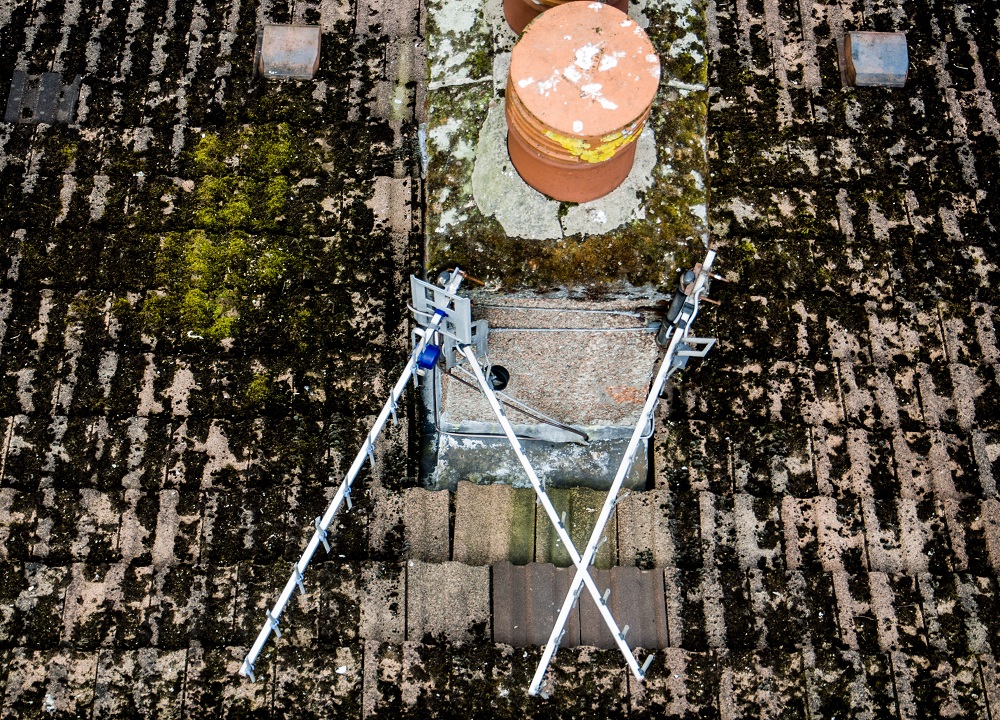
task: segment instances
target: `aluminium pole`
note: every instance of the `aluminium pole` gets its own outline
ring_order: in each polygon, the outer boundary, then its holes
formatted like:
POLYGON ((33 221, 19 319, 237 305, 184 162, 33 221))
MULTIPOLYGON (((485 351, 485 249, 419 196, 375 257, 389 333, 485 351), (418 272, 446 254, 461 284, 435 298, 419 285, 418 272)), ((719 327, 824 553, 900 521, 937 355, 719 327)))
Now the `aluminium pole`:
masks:
POLYGON ((534 695, 538 693, 552 658, 557 650, 558 640, 579 595, 581 583, 590 576, 585 570, 594 557, 605 527, 617 501, 617 496, 628 473, 645 427, 654 411, 664 384, 672 368, 673 357, 678 345, 687 334, 691 323, 697 315, 699 297, 707 281, 708 274, 715 257, 715 252, 710 249, 691 294, 693 301, 691 309, 687 314, 682 309, 666 352, 632 435, 597 521, 571 586, 566 596, 529 688, 529 694, 534 695))
POLYGON ((576 577, 587 587, 601 615, 611 632, 617 645, 621 651, 634 675, 639 680, 643 679, 644 674, 605 602, 598 588, 591 577, 549 498, 542 488, 536 473, 524 453, 521 445, 499 403, 494 392, 488 383, 470 346, 462 346, 461 350, 470 363, 472 369, 490 405, 536 493, 559 537, 577 569, 576 577))
MULTIPOLYGON (((278 621, 297 586, 304 595, 303 576, 320 543, 329 551, 327 532, 334 518, 346 499, 350 507, 350 493, 352 485, 367 459, 374 461, 373 453, 375 442, 390 416, 394 416, 397 405, 416 368, 417 360, 430 341, 446 314, 443 310, 437 309, 420 341, 411 353, 406 365, 381 411, 323 517, 316 519, 315 530, 300 559, 294 566, 290 577, 279 596, 272 610, 268 611, 265 621, 239 672, 254 681, 254 664, 273 630, 280 637, 278 621)), ((464 276, 456 267, 445 290, 453 295, 458 289, 464 276)))

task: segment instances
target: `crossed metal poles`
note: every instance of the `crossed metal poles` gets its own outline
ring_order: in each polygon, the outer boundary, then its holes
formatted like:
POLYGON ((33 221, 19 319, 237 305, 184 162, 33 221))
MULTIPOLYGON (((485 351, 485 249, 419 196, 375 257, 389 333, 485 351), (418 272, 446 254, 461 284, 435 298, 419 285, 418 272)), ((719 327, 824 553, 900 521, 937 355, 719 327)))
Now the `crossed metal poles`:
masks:
MULTIPOLYGON (((707 287, 715 252, 710 250, 702 266, 695 268, 696 277, 675 317, 669 318, 673 329, 667 350, 590 539, 582 557, 578 552, 521 446, 471 346, 467 344, 460 347, 530 482, 538 498, 577 570, 530 686, 529 693, 534 695, 539 692, 549 665, 565 632, 565 625, 583 587, 587 588, 629 667, 637 679, 642 680, 654 656, 650 654, 641 668, 624 638, 627 628, 620 630, 588 569, 595 557, 606 525, 617 501, 618 493, 630 469, 644 429, 652 415, 666 379, 681 365, 674 363, 678 356, 703 356, 715 341, 689 337, 689 329, 698 312, 700 297, 707 287), (706 346, 702 352, 694 351, 690 346, 698 344, 706 346)), ((419 359, 438 331, 448 312, 438 307, 427 324, 402 373, 324 516, 315 520, 315 531, 272 610, 266 611, 266 619, 256 640, 241 666, 240 673, 254 681, 254 665, 272 631, 280 637, 279 620, 296 587, 305 595, 303 576, 320 543, 329 552, 328 529, 344 501, 351 507, 350 488, 367 459, 374 463, 374 444, 390 416, 395 417, 399 399, 416 371, 419 359)), ((457 267, 447 282, 446 294, 455 295, 465 275, 457 267)))
POLYGON ((573 582, 566 596, 529 688, 529 694, 539 694, 547 670, 564 634, 567 620, 583 588, 588 589, 635 677, 642 681, 653 655, 640 667, 599 590, 589 574, 589 568, 594 560, 605 528, 617 501, 621 487, 629 473, 645 427, 652 416, 666 380, 681 365, 675 361, 682 356, 703 356, 715 341, 689 336, 690 327, 697 315, 702 292, 706 291, 716 253, 710 250, 700 268, 696 268, 696 277, 676 316, 671 319, 673 330, 664 356, 628 445, 583 555, 577 551, 528 460, 474 354, 468 346, 461 348, 479 384, 547 514, 577 569, 573 582), (703 351, 695 351, 690 345, 706 345, 703 351))
MULTIPOLYGON (((481 367, 470 346, 464 346, 460 349, 468 361, 475 376, 527 476, 544 510, 577 569, 576 577, 589 591, 600 613, 633 674, 641 681, 644 677, 644 672, 625 640, 625 633, 620 630, 598 588, 588 572, 585 559, 581 557, 574 545, 531 464, 527 458, 492 388, 486 379, 481 367)), ((551 643, 558 644, 562 636, 562 631, 551 643)))
MULTIPOLYGON (((344 501, 351 509, 352 503, 350 497, 352 485, 367 459, 374 465, 374 444, 390 416, 395 420, 398 402, 417 369, 418 360, 448 313, 438 308, 433 314, 392 391, 324 516, 314 521, 315 530, 303 554, 293 567, 291 575, 273 608, 266 612, 266 619, 252 647, 241 666, 240 674, 254 681, 254 665, 272 631, 280 638, 279 619, 296 588, 304 595, 303 576, 320 543, 329 553, 330 547, 327 537, 329 527, 344 501)), ((463 273, 457 269, 450 277, 444 292, 451 294, 456 293, 464 277, 463 273)))
MULTIPOLYGON (((529 688, 529 694, 534 695, 539 692, 549 665, 557 649, 567 621, 585 583, 589 589, 593 584, 588 569, 596 554, 604 529, 617 502, 619 491, 630 469, 644 429, 652 415, 667 378, 680 366, 674 363, 678 356, 703 356, 715 341, 689 337, 690 327, 698 312, 701 294, 706 290, 716 253, 710 249, 700 269, 695 268, 696 276, 693 286, 673 323, 673 330, 668 347, 620 465, 580 562, 574 561, 577 571, 563 604, 529 688), (683 342, 706 345, 704 351, 696 352, 686 345, 687 349, 680 349, 683 342)), ((632 667, 637 678, 642 679, 652 657, 650 654, 642 668, 632 667)), ((517 441, 505 425, 505 431, 513 444, 517 441)), ((495 411, 500 416, 495 399, 490 399, 495 411)), ((626 659, 635 662, 632 653, 626 652, 626 659)), ((599 606, 607 613, 607 607, 600 601, 599 606)), ((481 377, 478 365, 474 364, 477 375, 481 377)), ((522 463, 529 470, 527 460, 523 458, 522 463)), ((616 634, 616 639, 624 641, 622 636, 616 634)), ((479 383, 485 386, 482 378, 479 383)), ((567 543, 567 549, 573 548, 567 543)))

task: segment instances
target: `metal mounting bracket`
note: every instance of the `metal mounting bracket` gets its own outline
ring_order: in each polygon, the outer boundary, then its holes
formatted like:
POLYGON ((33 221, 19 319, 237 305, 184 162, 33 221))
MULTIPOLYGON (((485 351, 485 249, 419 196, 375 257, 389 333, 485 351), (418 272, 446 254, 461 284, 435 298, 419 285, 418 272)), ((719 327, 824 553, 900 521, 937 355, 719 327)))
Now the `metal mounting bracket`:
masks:
POLYGON ((683 344, 687 345, 689 349, 677 349, 674 355, 687 357, 704 358, 718 340, 715 338, 702 338, 688 337, 684 339, 683 344), (701 350, 695 350, 694 346, 702 346, 701 350))

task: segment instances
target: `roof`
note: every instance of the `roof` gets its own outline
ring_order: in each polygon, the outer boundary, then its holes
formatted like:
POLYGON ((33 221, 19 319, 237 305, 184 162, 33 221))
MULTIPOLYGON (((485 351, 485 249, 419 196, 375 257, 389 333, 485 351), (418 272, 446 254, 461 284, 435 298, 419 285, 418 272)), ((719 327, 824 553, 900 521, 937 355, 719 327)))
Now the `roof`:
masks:
MULTIPOLYGON (((420 260, 422 204, 414 108, 420 105, 421 20, 416 1, 271 3, 256 12, 238 3, 106 4, 14 1, 0 5, 0 94, 7 95, 15 71, 83 76, 74 124, 0 124, 0 448, 0 715, 25 718, 48 710, 94 716, 272 714, 447 717, 704 715, 711 716, 997 716, 998 463, 996 292, 998 13, 989 3, 920 9, 894 3, 793 5, 714 2, 706 7, 711 233, 727 283, 712 286, 723 306, 702 312, 703 333, 721 337, 711 355, 674 386, 670 412, 660 417, 654 491, 631 494, 616 524, 618 561, 663 571, 669 646, 659 650, 644 690, 628 679, 617 654, 584 647, 559 652, 548 703, 523 696, 538 651, 493 644, 489 624, 489 567, 456 553, 452 539, 477 529, 476 504, 414 486, 405 422, 388 437, 351 513, 341 519, 334 554, 316 566, 252 685, 235 676, 244 653, 323 505, 405 357, 405 276, 420 260), (251 84, 253 32, 258 20, 320 22, 324 31, 320 69, 310 83, 251 84), (841 89, 835 40, 851 29, 906 30, 911 72, 903 89, 841 89)), ((503 547, 534 547, 529 524, 503 547)))

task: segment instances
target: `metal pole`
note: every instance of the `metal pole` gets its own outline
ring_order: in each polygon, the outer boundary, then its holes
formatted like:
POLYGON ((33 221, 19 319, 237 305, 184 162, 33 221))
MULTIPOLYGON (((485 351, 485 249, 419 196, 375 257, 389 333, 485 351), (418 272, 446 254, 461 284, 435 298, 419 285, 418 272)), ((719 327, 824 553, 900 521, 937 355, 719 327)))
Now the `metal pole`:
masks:
MULTIPOLYGON (((340 486, 325 514, 315 522, 315 530, 301 557, 294 566, 290 577, 265 621, 239 672, 254 681, 254 664, 273 630, 280 636, 277 622, 296 588, 300 586, 301 580, 319 545, 327 546, 327 531, 345 499, 350 504, 350 493, 351 487, 364 464, 373 454, 375 442, 390 416, 394 414, 399 400, 416 368, 417 360, 430 341, 446 314, 443 310, 437 310, 433 316, 420 341, 412 352, 404 369, 340 486)), ((464 275, 456 268, 446 288, 449 293, 456 293, 462 281, 464 275)))
MULTIPOLYGON (((641 680, 644 676, 643 672, 624 638, 624 634, 618 627, 599 590, 587 570, 588 566, 581 558, 549 498, 542 488, 540 481, 522 449, 521 445, 504 413, 494 392, 488 383, 470 346, 462 346, 461 350, 469 362, 478 382, 536 493, 540 502, 577 569, 575 579, 579 579, 581 584, 586 586, 625 659, 636 678, 641 680)), ((576 595, 581 591, 577 584, 576 595)), ((558 641, 553 639, 550 644, 558 641)))
MULTIPOLYGON (((673 359, 678 345, 687 334, 691 324, 697 314, 699 297, 707 281, 708 274, 715 257, 715 252, 710 249, 690 296, 692 301, 690 310, 682 310, 677 320, 673 334, 642 411, 599 516, 570 589, 566 596, 529 688, 529 694, 534 695, 538 693, 552 658, 557 650, 558 640, 579 595, 581 583, 590 578, 586 569, 595 556, 602 534, 617 501, 617 496, 630 469, 644 429, 654 411, 664 384, 671 371, 673 359)), ((643 677, 640 669, 639 680, 643 677)))

